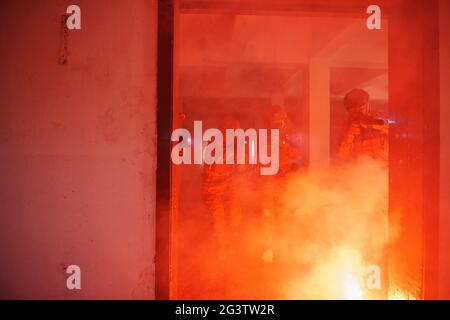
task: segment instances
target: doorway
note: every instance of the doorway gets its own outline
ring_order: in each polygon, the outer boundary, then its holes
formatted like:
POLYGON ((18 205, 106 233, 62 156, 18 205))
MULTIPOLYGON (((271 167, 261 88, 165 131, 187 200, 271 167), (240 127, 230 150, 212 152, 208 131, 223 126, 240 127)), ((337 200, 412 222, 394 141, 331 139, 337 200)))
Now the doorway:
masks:
MULTIPOLYGON (((157 297, 183 299, 291 299, 420 298, 425 297, 424 282, 429 282, 428 291, 433 293, 433 279, 425 276, 433 273, 436 245, 432 236, 437 226, 431 199, 436 194, 426 191, 435 187, 426 172, 433 174, 435 169, 424 162, 412 162, 408 145, 416 143, 418 148, 413 155, 423 154, 428 145, 415 141, 399 139, 399 132, 421 132, 423 139, 433 138, 435 131, 420 131, 428 124, 438 121, 435 117, 424 118, 420 112, 423 105, 414 102, 415 114, 405 109, 407 90, 399 84, 412 75, 405 63, 400 62, 402 46, 408 45, 429 57, 424 61, 413 55, 409 62, 420 61, 421 68, 432 66, 435 52, 424 48, 422 42, 404 40, 399 44, 399 36, 407 31, 406 19, 399 19, 395 13, 412 6, 418 33, 424 36, 428 30, 423 28, 432 22, 418 15, 420 4, 383 4, 382 30, 368 30, 366 26, 366 3, 362 1, 341 1, 331 5, 314 1, 268 1, 250 2, 222 1, 184 1, 162 1, 160 5, 159 48, 159 106, 159 123, 157 220, 157 297), (222 259, 216 245, 213 212, 205 197, 205 167, 201 165, 180 166, 168 165, 172 143, 167 139, 168 130, 182 127, 192 130, 194 120, 202 120, 204 128, 220 128, 222 119, 232 117, 243 128, 263 128, 273 107, 281 108, 292 125, 293 143, 298 152, 296 182, 291 179, 283 185, 293 199, 306 199, 295 195, 294 190, 302 190, 313 199, 318 195, 309 193, 315 188, 331 197, 351 198, 360 185, 367 188, 367 193, 357 193, 358 198, 370 194, 374 205, 386 204, 386 241, 381 258, 373 258, 382 268, 382 289, 374 295, 363 288, 359 278, 346 271, 362 267, 360 251, 347 243, 369 243, 359 237, 367 230, 367 220, 352 214, 358 212, 370 215, 358 201, 349 201, 344 205, 332 201, 326 203, 327 209, 313 201, 306 210, 301 202, 276 199, 275 211, 321 212, 321 218, 304 219, 296 224, 286 217, 281 231, 273 232, 272 237, 278 238, 278 254, 266 256, 266 231, 262 202, 279 190, 263 191, 262 185, 274 185, 248 174, 237 179, 237 206, 245 223, 240 225, 239 233, 227 233, 233 240, 228 240, 226 253, 234 258, 222 259), (376 116, 390 124, 389 141, 389 173, 364 163, 323 184, 315 180, 328 178, 336 158, 346 116, 343 101, 345 94, 356 87, 369 92, 376 116), (356 217, 360 224, 357 232, 342 238, 341 231, 336 225, 335 216, 345 228, 356 217), (340 187, 347 176, 359 176, 361 170, 374 173, 374 178, 340 187), (415 176, 396 164, 409 160, 418 170, 415 176), (400 257, 408 241, 413 241, 408 254, 408 268, 400 257), (415 185, 405 198, 403 182, 408 179, 415 185), (419 223, 409 224, 404 218, 407 210, 419 223), (409 197, 413 197, 422 204, 411 210, 409 197), (345 279, 342 286, 332 286, 336 276, 345 279), (337 271, 329 279, 323 276, 331 271, 337 271), (333 238, 322 236, 330 233, 338 236, 333 238), (413 127, 406 117, 418 123, 413 127), (423 261, 425 248, 429 260, 423 261), (428 184, 426 189, 420 180, 428 184)), ((416 91, 416 97, 434 99, 423 87, 425 83, 419 78, 422 91, 416 91)), ((437 157, 435 151, 425 156, 435 162, 437 157)), ((433 77, 426 85, 433 90, 433 77)), ((213 188, 211 192, 213 199, 219 191, 213 188)))

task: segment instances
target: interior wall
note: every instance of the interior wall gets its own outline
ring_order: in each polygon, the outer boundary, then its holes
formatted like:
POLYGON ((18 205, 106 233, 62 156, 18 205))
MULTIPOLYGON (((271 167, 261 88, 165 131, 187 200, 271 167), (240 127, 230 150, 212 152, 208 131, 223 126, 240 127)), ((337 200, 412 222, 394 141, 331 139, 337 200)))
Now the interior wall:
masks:
POLYGON ((157 0, 80 0, 82 30, 69 31, 67 42, 69 53, 67 65, 58 63, 63 42, 61 20, 71 2, 60 0, 12 0, 0 2, 0 166, 1 170, 0 213, 0 298, 128 299, 133 298, 154 298, 154 224, 156 149, 155 116, 157 0), (66 267, 72 263, 81 267, 81 290, 66 289, 66 267))
POLYGON ((439 270, 440 298, 446 299, 450 299, 450 232, 449 234, 450 226, 450 91, 448 90, 450 82, 450 2, 446 0, 440 0, 439 4, 440 18, 439 16, 440 30, 440 104, 441 108, 440 121, 441 121, 440 128, 441 132, 440 141, 440 228, 440 266, 439 270))

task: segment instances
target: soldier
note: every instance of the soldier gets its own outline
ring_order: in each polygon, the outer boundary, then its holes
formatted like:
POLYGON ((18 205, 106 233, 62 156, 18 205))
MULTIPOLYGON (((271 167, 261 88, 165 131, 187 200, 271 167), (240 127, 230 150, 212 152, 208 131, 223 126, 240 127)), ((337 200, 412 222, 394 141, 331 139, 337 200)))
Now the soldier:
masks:
POLYGON ((361 89, 353 89, 344 96, 344 104, 349 114, 344 134, 341 139, 339 149, 339 157, 344 160, 354 159, 360 156, 365 155, 377 160, 387 163, 388 159, 388 127, 383 120, 374 118, 371 114, 369 102, 369 94, 365 91, 361 89))
POLYGON ((280 215, 281 204, 280 199, 289 174, 297 170, 301 164, 301 158, 299 149, 295 142, 296 133, 292 124, 287 114, 283 108, 278 106, 271 106, 265 116, 265 126, 269 129, 279 129, 279 142, 271 141, 271 147, 279 147, 279 170, 277 174, 273 176, 265 176, 260 178, 262 187, 261 200, 261 208, 264 242, 264 249, 261 259, 267 263, 272 263, 274 258, 274 253, 273 251, 275 246, 277 230, 282 230, 283 219, 280 215))
MULTIPOLYGON (((370 97, 366 91, 359 89, 353 89, 344 96, 344 104, 349 114, 344 134, 342 137, 339 148, 339 155, 340 159, 345 161, 357 158, 361 156, 368 156, 376 160, 381 161, 386 167, 388 164, 388 125, 381 119, 376 119, 371 113, 369 101, 370 97)), ((381 234, 387 243, 388 215, 388 202, 387 195, 383 195, 385 204, 383 209, 376 213, 371 223, 371 229, 378 239, 381 234)), ((368 243, 366 250, 363 254, 367 264, 375 264, 381 266, 384 271, 387 267, 387 259, 383 251, 380 257, 378 251, 368 243)), ((385 292, 385 287, 378 297, 376 293, 367 292, 368 296, 381 298, 385 292)))
POLYGON ((235 157, 235 154, 230 154, 226 152, 226 129, 231 129, 235 130, 241 127, 239 121, 231 117, 226 117, 221 121, 220 128, 224 138, 223 153, 223 164, 217 164, 205 165, 203 171, 203 183, 202 187, 203 199, 212 217, 213 233, 218 249, 218 255, 220 260, 226 260, 226 255, 227 241, 227 236, 238 228, 242 216, 241 207, 239 201, 239 190, 236 181, 236 175, 245 170, 245 165, 236 164, 237 160, 232 164, 226 164, 226 157, 229 156, 235 157))

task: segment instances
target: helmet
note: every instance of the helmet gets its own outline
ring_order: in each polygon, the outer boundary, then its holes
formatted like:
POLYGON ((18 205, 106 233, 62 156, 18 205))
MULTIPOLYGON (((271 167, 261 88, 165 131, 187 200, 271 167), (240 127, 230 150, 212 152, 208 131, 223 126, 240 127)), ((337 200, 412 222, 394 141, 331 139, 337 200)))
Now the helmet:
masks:
POLYGON ((344 104, 348 111, 349 110, 350 110, 361 107, 367 104, 369 101, 370 96, 369 95, 365 90, 359 89, 353 89, 346 94, 344 98, 344 104))

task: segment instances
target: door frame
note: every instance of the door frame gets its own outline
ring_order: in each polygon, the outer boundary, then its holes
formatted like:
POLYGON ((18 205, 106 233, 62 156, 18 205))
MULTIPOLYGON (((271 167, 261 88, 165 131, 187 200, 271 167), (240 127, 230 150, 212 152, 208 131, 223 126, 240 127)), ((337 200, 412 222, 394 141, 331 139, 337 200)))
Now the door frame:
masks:
MULTIPOLYGON (((416 297, 428 299, 438 297, 438 242, 439 202, 439 62, 438 0, 423 1, 419 0, 381 0, 377 2, 382 8, 383 18, 389 19, 389 89, 390 115, 399 122, 390 129, 389 209, 390 222, 397 223, 398 212, 408 213, 408 219, 404 219, 405 234, 396 237, 393 245, 389 244, 389 279, 406 291, 414 291, 419 287, 416 297), (402 274, 407 263, 417 265, 419 274, 402 274), (401 37, 407 30, 416 32, 416 37, 401 37), (412 54, 399 54, 403 48, 409 48, 412 54), (404 134, 413 138, 401 139, 404 134), (413 249, 405 251, 413 243, 413 249), (412 288, 407 283, 416 283, 412 288), (417 66, 411 71, 411 65, 417 66)), ((211 12, 257 14, 314 15, 344 15, 354 17, 368 17, 365 10, 372 1, 362 0, 343 0, 330 2, 325 0, 304 0, 300 1, 282 0, 261 0, 242 3, 236 0, 216 1, 213 8, 204 9, 212 3, 207 0, 159 0, 158 4, 157 95, 157 147, 155 299, 177 299, 176 283, 177 261, 175 236, 178 216, 177 191, 177 171, 172 164, 170 156, 172 144, 170 137, 172 130, 177 127, 178 120, 176 100, 178 94, 176 56, 177 18, 180 12, 201 14, 211 12)))

